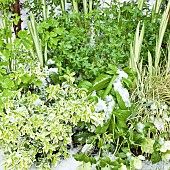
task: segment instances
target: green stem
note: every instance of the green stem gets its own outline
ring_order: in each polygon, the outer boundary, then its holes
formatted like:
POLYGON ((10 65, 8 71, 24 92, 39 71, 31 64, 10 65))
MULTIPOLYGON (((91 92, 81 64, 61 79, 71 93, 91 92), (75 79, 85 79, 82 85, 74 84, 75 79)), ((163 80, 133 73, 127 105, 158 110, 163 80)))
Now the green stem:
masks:
POLYGON ((65 11, 65 0, 61 0, 61 5, 62 11, 65 11))
POLYGON ((83 0, 83 4, 84 14, 87 14, 88 13, 87 4, 87 0, 83 0))
POLYGON ((47 13, 46 0, 42 0, 43 12, 42 10, 43 16, 43 20, 46 20, 47 18, 47 13))
POLYGON ((114 155, 115 155, 119 147, 119 139, 120 141, 119 137, 118 137, 116 145, 116 148, 113 154, 114 155))
POLYGON ((89 12, 92 11, 92 0, 89 0, 89 12))
POLYGON ((75 10, 78 14, 78 4, 77 0, 74 0, 72 1, 73 5, 73 10, 75 10))

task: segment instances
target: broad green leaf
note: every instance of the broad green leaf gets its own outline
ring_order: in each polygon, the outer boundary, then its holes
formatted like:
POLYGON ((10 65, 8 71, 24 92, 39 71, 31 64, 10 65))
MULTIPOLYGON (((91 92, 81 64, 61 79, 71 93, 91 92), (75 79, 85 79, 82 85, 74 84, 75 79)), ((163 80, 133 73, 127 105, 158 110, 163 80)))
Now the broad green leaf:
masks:
POLYGON ((126 165, 122 165, 118 170, 127 170, 127 169, 126 165))
POLYGON ((96 162, 95 158, 94 157, 90 157, 88 156, 84 153, 79 153, 81 154, 74 154, 73 156, 76 161, 82 161, 86 163, 90 162, 91 164, 95 164, 96 162))
POLYGON ((105 90, 99 90, 98 92, 97 90, 97 94, 101 99, 103 95, 105 91, 105 90))
POLYGON ((27 74, 24 74, 21 78, 22 82, 26 84, 31 80, 31 76, 27 74))
POLYGON ((106 72, 107 73, 112 75, 116 75, 117 73, 118 68, 114 65, 112 64, 108 64, 108 68, 111 69, 106 72))
POLYGON ((90 89, 88 88, 92 87, 92 85, 89 81, 85 80, 81 82, 78 86, 79 88, 83 88, 90 89))
POLYGON ((113 76, 105 91, 102 98, 104 99, 110 92, 111 91, 114 80, 118 77, 117 76, 113 76))
POLYGON ((133 83, 130 79, 128 79, 122 78, 122 80, 126 85, 128 88, 132 87, 133 83))
POLYGON ((127 128, 126 122, 128 117, 130 116, 131 112, 128 110, 115 110, 117 111, 113 111, 113 113, 116 117, 116 124, 119 129, 126 128, 127 128))
POLYGON ((89 132, 82 132, 73 136, 73 141, 77 143, 82 143, 82 144, 86 143, 86 140, 89 140, 87 139, 91 137, 95 135, 94 134, 89 132))
POLYGON ((22 40, 22 42, 27 50, 30 50, 31 49, 33 44, 32 44, 30 40, 26 39, 22 40))
POLYGON ((135 157, 132 161, 132 165, 135 169, 140 170, 142 167, 142 161, 137 157, 135 157))
POLYGON ((159 152, 153 152, 151 156, 151 160, 153 164, 154 164, 161 161, 161 156, 159 152))
POLYGON ((13 81, 9 78, 5 78, 2 83, 1 86, 6 89, 10 89, 14 87, 15 87, 15 85, 13 81))
POLYGON ((131 111, 127 110, 117 110, 112 113, 116 116, 117 119, 121 120, 126 121, 129 116, 131 115, 131 111))
POLYGON ((93 87, 89 90, 92 91, 97 91, 107 87, 108 84, 112 77, 112 76, 106 74, 102 74, 98 76, 93 83, 93 87))
POLYGON ((110 119, 107 119, 109 120, 105 123, 104 124, 103 126, 98 126, 95 131, 96 134, 102 134, 106 132, 110 124, 110 119))
POLYGON ((100 162, 99 163, 100 167, 104 167, 108 165, 111 165, 111 159, 108 157, 103 157, 105 158, 100 158, 100 162))
POLYGON ((114 92, 116 93, 116 98, 120 108, 124 110, 128 108, 125 106, 125 102, 123 100, 121 96, 118 92, 114 92))
POLYGON ((40 87, 42 85, 42 81, 40 80, 38 80, 34 82, 34 85, 40 87))
POLYGON ((22 30, 18 32, 18 37, 20 38, 24 38, 25 39, 28 35, 28 31, 26 30, 22 30))

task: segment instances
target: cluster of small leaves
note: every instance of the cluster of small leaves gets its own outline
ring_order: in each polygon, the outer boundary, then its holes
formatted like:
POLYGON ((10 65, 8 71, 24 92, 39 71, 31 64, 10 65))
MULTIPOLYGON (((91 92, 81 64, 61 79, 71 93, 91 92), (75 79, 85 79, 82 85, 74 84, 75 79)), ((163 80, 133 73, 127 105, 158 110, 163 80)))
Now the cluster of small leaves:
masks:
POLYGON ((131 42, 133 41, 136 28, 139 21, 143 22, 147 26, 145 29, 144 41, 142 49, 142 56, 144 60, 147 60, 148 49, 154 57, 154 52, 156 40, 156 35, 158 34, 159 20, 160 17, 159 14, 154 24, 151 22, 152 18, 150 14, 150 9, 145 3, 145 12, 138 9, 137 4, 125 3, 122 4, 117 2, 109 8, 97 9, 85 16, 81 14, 73 13, 69 14, 65 12, 55 18, 51 17, 45 21, 40 23, 38 26, 40 36, 45 47, 46 42, 48 47, 48 54, 49 58, 53 58, 56 62, 57 67, 61 67, 60 71, 62 75, 68 69, 74 71, 78 77, 85 79, 92 80, 101 73, 108 67, 106 63, 110 63, 123 66, 128 64, 128 60, 130 55, 129 50, 131 42), (92 45, 91 41, 95 41, 92 45))
MULTIPOLYGON (((62 156, 67 157, 67 145, 71 144, 73 132, 72 128, 76 126, 79 121, 86 123, 93 122, 94 126, 101 114, 95 114, 94 104, 88 101, 86 91, 78 88, 72 84, 75 79, 70 76, 66 75, 63 77, 69 81, 63 82, 62 85, 51 85, 46 88, 41 88, 41 94, 35 90, 31 92, 28 88, 24 93, 21 89, 17 90, 9 88, 9 89, 4 88, 2 93, 0 94, 1 102, 1 109, 0 116, 1 114, 0 129, 0 140, 1 146, 5 152, 5 159, 4 166, 9 169, 28 169, 34 162, 41 169, 50 169, 50 166, 55 164, 62 156)), ((30 81, 31 76, 27 75, 24 75, 23 80, 24 83, 30 81)), ((10 83, 6 85, 9 86, 10 83)))

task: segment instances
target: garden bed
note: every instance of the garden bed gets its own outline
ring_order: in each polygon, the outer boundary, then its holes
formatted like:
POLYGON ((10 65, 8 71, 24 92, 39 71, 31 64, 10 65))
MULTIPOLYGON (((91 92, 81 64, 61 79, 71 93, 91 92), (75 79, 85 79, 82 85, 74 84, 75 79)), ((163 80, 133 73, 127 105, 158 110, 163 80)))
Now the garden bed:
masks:
POLYGON ((83 2, 71 1, 68 11, 65 1, 41 0, 40 4, 36 0, 22 1, 21 18, 24 22, 21 29, 16 29, 20 20, 17 13, 13 14, 12 0, 7 4, 5 0, 0 7, 3 12, 0 18, 2 19, 0 35, 0 147, 2 151, 0 159, 3 164, 0 168, 13 170, 28 169, 48 170, 52 169, 63 170, 69 169, 80 170, 132 170, 141 169, 145 170, 152 169, 169 170, 170 166, 170 83, 170 46, 169 13, 170 3, 165 0, 158 0, 152 8, 142 0, 127 2, 114 1, 114 4, 82 0, 83 2), (24 15, 24 9, 29 10, 24 15))

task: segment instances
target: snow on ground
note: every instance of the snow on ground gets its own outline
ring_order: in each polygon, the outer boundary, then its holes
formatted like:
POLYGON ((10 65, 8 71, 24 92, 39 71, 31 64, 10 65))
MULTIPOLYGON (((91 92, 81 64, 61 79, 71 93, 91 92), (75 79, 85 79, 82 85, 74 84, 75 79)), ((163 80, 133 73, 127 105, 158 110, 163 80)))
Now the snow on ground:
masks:
MULTIPOLYGON (((2 164, 3 160, 3 153, 0 149, 0 164, 2 164)), ((4 170, 3 166, 0 165, 0 170, 4 170)))
POLYGON ((151 161, 144 161, 143 163, 142 170, 169 170, 170 168, 170 163, 168 163, 162 162, 162 161, 155 164, 152 164, 151 161))

